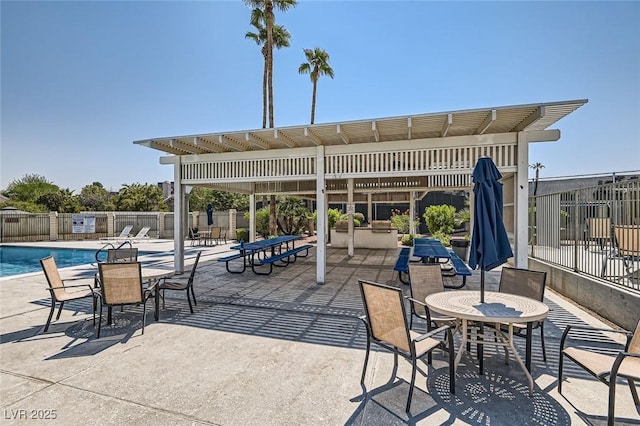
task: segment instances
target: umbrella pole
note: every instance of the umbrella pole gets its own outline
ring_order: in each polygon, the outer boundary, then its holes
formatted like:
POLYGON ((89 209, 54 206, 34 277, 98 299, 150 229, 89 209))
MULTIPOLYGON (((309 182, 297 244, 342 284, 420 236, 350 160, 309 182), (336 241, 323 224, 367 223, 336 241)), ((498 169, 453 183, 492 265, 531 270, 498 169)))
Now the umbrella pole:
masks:
POLYGON ((481 268, 481 277, 480 290, 480 294, 481 298, 480 299, 480 303, 484 303, 484 292, 485 276, 485 272, 484 268, 481 268))

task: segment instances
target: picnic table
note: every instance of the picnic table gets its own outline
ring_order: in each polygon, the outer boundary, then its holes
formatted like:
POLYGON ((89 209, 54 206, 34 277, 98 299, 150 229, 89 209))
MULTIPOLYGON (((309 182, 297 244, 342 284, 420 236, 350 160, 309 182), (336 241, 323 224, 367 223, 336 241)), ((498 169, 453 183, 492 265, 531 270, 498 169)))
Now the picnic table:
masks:
MULTIPOLYGON (((466 277, 472 275, 471 271, 462 259, 460 259, 454 251, 443 246, 439 240, 428 238, 416 238, 413 242, 413 257, 420 258, 420 261, 427 263, 436 263, 449 264, 452 266, 445 270, 447 276, 453 276, 458 275, 463 277, 461 284, 455 286, 447 285, 446 288, 458 289, 466 286, 466 277)), ((408 264, 412 253, 408 247, 402 249, 394 266, 394 270, 398 272, 400 281, 405 284, 409 284, 408 278, 409 268, 408 264), (406 278, 402 275, 405 274, 406 278)))
POLYGON ((227 271, 231 273, 243 273, 249 265, 253 272, 258 275, 271 275, 274 265, 278 267, 285 267, 295 262, 298 257, 304 257, 308 256, 308 250, 313 246, 309 245, 295 246, 295 241, 302 238, 298 235, 286 235, 247 243, 242 242, 229 248, 232 250, 237 250, 237 253, 218 259, 221 262, 225 262, 227 271), (242 259, 242 269, 230 269, 230 262, 242 259))

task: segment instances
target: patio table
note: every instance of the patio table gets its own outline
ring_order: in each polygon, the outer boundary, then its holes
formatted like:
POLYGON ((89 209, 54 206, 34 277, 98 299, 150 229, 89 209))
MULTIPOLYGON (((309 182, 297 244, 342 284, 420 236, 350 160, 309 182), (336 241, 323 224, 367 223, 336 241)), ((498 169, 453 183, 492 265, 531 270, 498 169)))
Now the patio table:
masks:
POLYGON ((531 363, 531 337, 532 322, 542 320, 548 315, 549 308, 546 304, 527 297, 507 293, 493 292, 485 292, 485 302, 480 304, 480 291, 448 291, 431 294, 424 299, 429 309, 440 314, 460 319, 462 323, 462 340, 454 363, 456 369, 468 342, 501 346, 505 348, 505 355, 508 361, 508 351, 512 352, 527 377, 529 384, 529 395, 533 397, 533 379, 530 373, 531 363), (470 339, 468 331, 469 321, 496 323, 496 334, 500 341, 496 342, 482 339, 483 336, 477 336, 476 340, 470 339), (527 323, 526 354, 526 367, 513 344, 513 333, 514 323, 527 323), (500 330, 500 324, 508 324, 508 334, 506 337, 500 330))
POLYGON ((451 257, 450 252, 442 244, 439 240, 423 238, 414 239, 413 256, 422 258, 423 261, 438 262, 442 259, 448 261, 451 257))

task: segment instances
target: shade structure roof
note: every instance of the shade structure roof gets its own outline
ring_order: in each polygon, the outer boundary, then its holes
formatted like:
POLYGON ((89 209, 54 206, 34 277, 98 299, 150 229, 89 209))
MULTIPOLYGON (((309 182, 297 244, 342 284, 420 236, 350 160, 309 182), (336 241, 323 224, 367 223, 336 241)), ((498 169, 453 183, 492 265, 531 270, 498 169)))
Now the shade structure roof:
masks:
POLYGON ((256 151, 321 146, 334 146, 438 138, 460 136, 507 133, 526 131, 544 130, 586 103, 587 99, 463 110, 341 122, 260 129, 162 137, 134 141, 134 143, 174 155, 184 155, 256 151))

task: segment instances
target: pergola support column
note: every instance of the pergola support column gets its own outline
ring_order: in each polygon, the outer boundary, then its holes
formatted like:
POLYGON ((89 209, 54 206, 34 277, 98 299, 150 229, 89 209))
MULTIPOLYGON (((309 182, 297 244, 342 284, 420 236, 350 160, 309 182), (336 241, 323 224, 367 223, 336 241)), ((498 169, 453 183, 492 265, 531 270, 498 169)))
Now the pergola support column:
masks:
POLYGON ((415 217, 415 192, 411 190, 409 198, 409 234, 413 235, 414 234, 416 233, 414 217, 415 217))
POLYGON ((514 228, 515 242, 515 266, 518 268, 528 268, 528 183, 528 171, 529 167, 528 156, 528 145, 527 132, 517 132, 517 170, 515 174, 516 183, 515 186, 515 224, 514 228))
POLYGON ((249 242, 255 242, 256 226, 256 200, 255 193, 253 190, 253 184, 252 186, 252 191, 249 196, 249 210, 250 214, 249 223, 249 242))
POLYGON ((317 257, 316 268, 316 279, 318 284, 324 284, 326 277, 326 255, 327 233, 327 199, 325 187, 325 151, 324 146, 318 146, 316 153, 316 180, 317 210, 317 222, 316 226, 317 238, 316 259, 317 257))
POLYGON ((354 216, 353 194, 354 184, 354 179, 352 178, 347 179, 348 192, 347 196, 348 200, 348 256, 353 258, 354 254, 354 222, 353 224, 354 216))
POLYGON ((181 156, 176 156, 174 162, 174 263, 175 271, 178 275, 184 272, 184 239, 185 239, 183 223, 183 210, 185 195, 184 185, 182 185, 181 166, 181 156))

